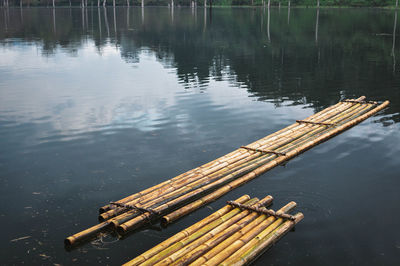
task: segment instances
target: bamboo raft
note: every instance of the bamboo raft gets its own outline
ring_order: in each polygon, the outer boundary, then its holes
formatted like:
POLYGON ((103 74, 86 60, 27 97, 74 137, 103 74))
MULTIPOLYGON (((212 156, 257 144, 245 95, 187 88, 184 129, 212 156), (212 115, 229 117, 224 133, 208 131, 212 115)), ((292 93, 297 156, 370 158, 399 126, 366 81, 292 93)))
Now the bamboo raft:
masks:
POLYGON ((268 196, 260 200, 256 198, 251 199, 247 194, 234 201, 230 202, 224 207, 202 220, 178 233, 130 261, 123 266, 146 265, 241 265, 250 263, 275 243, 284 235, 294 227, 304 217, 302 213, 298 213, 294 215, 287 214, 297 206, 295 202, 288 203, 276 212, 265 207, 272 203, 273 198, 268 196))
POLYGON ((293 124, 246 146, 240 148, 224 156, 147 189, 101 207, 99 217, 100 223, 92 227, 65 239, 66 246, 71 246, 95 236, 105 230, 114 230, 122 235, 155 221, 161 219, 161 224, 166 225, 212 201, 213 201, 237 187, 253 179, 278 165, 284 163, 290 159, 332 137, 359 123, 388 106, 388 101, 381 103, 366 101, 364 96, 357 99, 344 100, 313 115, 303 120, 298 120, 293 124))

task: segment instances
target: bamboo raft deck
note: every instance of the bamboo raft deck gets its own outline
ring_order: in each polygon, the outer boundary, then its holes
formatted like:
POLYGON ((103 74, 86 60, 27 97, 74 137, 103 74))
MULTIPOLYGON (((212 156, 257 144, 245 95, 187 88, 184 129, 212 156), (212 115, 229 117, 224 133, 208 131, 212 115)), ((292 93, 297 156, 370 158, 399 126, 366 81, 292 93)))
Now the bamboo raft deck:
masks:
POLYGON ((296 202, 290 202, 276 212, 265 207, 272 203, 273 198, 268 196, 260 200, 256 198, 251 199, 247 194, 230 203, 202 220, 178 233, 142 254, 130 261, 123 266, 150 265, 240 265, 248 264, 254 260, 275 243, 284 235, 288 232, 299 222, 304 218, 303 213, 298 213, 294 215, 287 214, 296 206, 296 202))
POLYGON ((246 146, 241 147, 226 155, 147 189, 101 207, 99 217, 100 223, 79 233, 73 235, 65 239, 66 246, 71 246, 90 238, 105 230, 115 230, 118 234, 123 235, 150 223, 161 219, 162 226, 170 223, 210 202, 215 200, 228 192, 309 149, 359 123, 388 106, 388 101, 381 103, 366 101, 364 96, 357 99, 344 100, 313 115, 303 120, 298 120, 293 124, 246 146))

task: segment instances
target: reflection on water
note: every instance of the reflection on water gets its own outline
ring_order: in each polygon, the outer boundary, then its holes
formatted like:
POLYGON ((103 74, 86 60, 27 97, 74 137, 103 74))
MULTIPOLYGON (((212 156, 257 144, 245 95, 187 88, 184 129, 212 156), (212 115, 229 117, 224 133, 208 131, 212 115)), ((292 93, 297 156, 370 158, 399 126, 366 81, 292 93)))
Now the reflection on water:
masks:
POLYGON ((393 30, 392 39, 393 40, 392 51, 391 55, 393 58, 393 73, 395 73, 396 67, 396 60, 395 47, 396 35, 397 19, 397 13, 398 13, 396 10, 395 14, 393 30))
POLYGON ((251 142, 341 100, 363 95, 375 100, 391 100, 390 108, 360 125, 234 191, 212 204, 210 208, 218 208, 227 200, 246 193, 260 197, 268 193, 274 195, 278 205, 289 200, 298 201, 306 217, 302 225, 268 254, 259 260, 260 265, 267 264, 396 264, 400 236, 391 230, 399 226, 398 201, 399 129, 400 109, 398 84, 400 80, 396 64, 396 43, 397 12, 377 10, 282 9, 110 8, 20 9, 0 9, 0 200, 7 203, 0 206, 1 226, 10 229, 3 233, 1 248, 9 254, 3 257, 4 263, 65 264, 122 263, 197 220, 209 214, 209 208, 203 208, 161 232, 144 230, 121 241, 106 238, 70 252, 63 250, 62 241, 65 236, 96 223, 97 206, 144 188, 216 158, 244 144, 251 142), (379 217, 371 214, 371 210, 379 210, 379 217))

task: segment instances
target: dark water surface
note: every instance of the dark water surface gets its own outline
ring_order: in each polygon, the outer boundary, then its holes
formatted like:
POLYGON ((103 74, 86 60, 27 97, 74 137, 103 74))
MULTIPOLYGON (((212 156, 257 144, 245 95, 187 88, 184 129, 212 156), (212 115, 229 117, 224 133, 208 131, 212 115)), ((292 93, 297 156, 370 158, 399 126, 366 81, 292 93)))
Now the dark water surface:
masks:
POLYGON ((0 9, 0 186, 1 264, 120 264, 139 254, 224 205, 225 201, 245 194, 260 197, 270 194, 275 197, 274 209, 293 199, 306 217, 296 228, 256 262, 260 265, 400 265, 400 173, 400 63, 398 20, 394 11, 366 9, 294 9, 290 10, 232 9, 196 10, 176 8, 172 14, 168 8, 66 9, 0 9), (97 223, 98 207, 158 183, 249 143, 329 106, 341 99, 362 96, 375 100, 391 100, 390 107, 372 118, 245 185, 161 231, 147 229, 120 240, 109 237, 68 252, 62 246, 65 237, 97 223))

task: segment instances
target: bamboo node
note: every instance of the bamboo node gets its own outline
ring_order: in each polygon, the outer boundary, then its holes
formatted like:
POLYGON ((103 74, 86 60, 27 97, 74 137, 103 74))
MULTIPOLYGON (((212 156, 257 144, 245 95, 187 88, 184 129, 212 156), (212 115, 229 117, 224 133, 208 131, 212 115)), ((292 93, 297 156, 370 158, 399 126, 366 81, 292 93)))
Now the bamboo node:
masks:
POLYGON ((296 217, 292 215, 284 213, 278 213, 271 209, 259 208, 260 207, 250 206, 245 205, 232 201, 228 201, 227 204, 238 208, 242 210, 249 210, 255 212, 259 214, 264 214, 278 218, 281 218, 287 220, 295 221, 296 219, 296 217))
POLYGON ((256 147, 256 149, 245 146, 241 146, 240 148, 246 149, 251 151, 264 153, 267 154, 265 153, 270 153, 281 156, 286 156, 286 153, 282 152, 272 151, 274 150, 257 149, 256 147))

